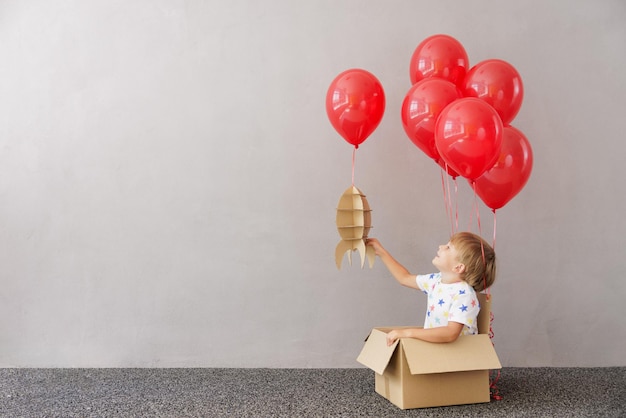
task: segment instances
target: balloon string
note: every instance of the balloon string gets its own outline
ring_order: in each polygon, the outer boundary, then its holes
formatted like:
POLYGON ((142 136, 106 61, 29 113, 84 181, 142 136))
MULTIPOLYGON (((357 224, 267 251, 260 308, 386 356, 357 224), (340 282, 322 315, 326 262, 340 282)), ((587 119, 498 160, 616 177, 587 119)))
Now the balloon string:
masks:
POLYGON ((458 183, 456 177, 454 177, 453 182, 454 180, 455 198, 455 232, 458 231, 459 227, 459 219, 458 198, 458 183))
MULTIPOLYGON (((490 395, 491 399, 498 400, 502 400, 503 398, 498 389, 497 384, 501 376, 501 369, 490 370, 490 395)), ((492 326, 494 318, 493 312, 490 312, 490 319, 489 336, 493 346, 496 346, 493 342, 494 333, 492 326)))
POLYGON ((355 168, 355 164, 356 148, 357 150, 356 146, 353 150, 352 159, 352 185, 354 188, 354 179, 355 168))
MULTIPOLYGON (((475 181, 472 181, 472 186, 474 193, 474 208, 476 212, 477 223, 478 229, 478 235, 482 238, 482 229, 480 215, 480 211, 477 194, 475 181)), ((483 276, 483 280, 484 282, 483 287, 487 294, 489 294, 489 289, 487 288, 486 277, 486 257, 483 242, 481 239, 481 250, 483 263, 485 267, 485 272, 483 276)))
MULTIPOLYGON (((494 251, 495 253, 496 243, 497 221, 497 219, 496 210, 494 209, 492 210, 493 214, 493 233, 492 248, 494 251)), ((490 294, 490 287, 487 291, 487 293, 490 294)))
POLYGON ((446 204, 446 211, 450 225, 451 233, 452 236, 458 229, 458 185, 455 177, 453 180, 454 182, 454 198, 450 190, 450 178, 447 174, 448 170, 448 166, 445 162, 445 169, 442 168, 442 179, 445 175, 446 180, 444 190, 444 195, 447 195, 446 204), (453 204, 456 208, 456 210, 454 209, 453 204))
POLYGON ((475 185, 475 181, 470 181, 470 186, 474 194, 474 199, 471 206, 471 210, 469 212, 468 228, 467 226, 468 231, 473 231, 474 217, 475 212, 477 216, 478 235, 482 236, 481 232, 481 228, 479 215, 479 211, 477 201, 477 194, 475 185))
POLYGON ((446 191, 446 185, 445 172, 443 166, 440 170, 442 189, 444 204, 447 219, 450 224, 451 231, 450 235, 452 235, 452 225, 451 218, 450 209, 448 201, 448 194, 446 191))
MULTIPOLYGON (((500 379, 501 375, 501 369, 490 370, 490 395, 491 399, 496 400, 502 400, 503 396, 500 394, 499 389, 497 385, 500 379)), ((492 247, 495 252, 496 242, 497 220, 496 211, 497 210, 493 209, 493 236, 492 247)), ((494 336, 493 323, 495 317, 493 311, 490 312, 489 336, 493 346, 494 344, 493 340, 494 336)), ((488 294, 490 294, 490 288, 486 290, 488 290, 488 294)))
POLYGON ((472 186, 474 193, 474 207, 476 212, 478 231, 479 234, 482 238, 482 231, 479 206, 478 198, 476 190, 476 186, 475 181, 472 181, 472 186))
POLYGON ((493 240, 492 247, 495 251, 496 243, 496 239, 497 221, 496 211, 494 208, 493 213, 493 240))
POLYGON ((450 191, 450 179, 447 174, 447 164, 446 162, 444 172, 446 176, 446 183, 448 199, 447 203, 448 207, 448 219, 450 224, 451 234, 452 236, 455 232, 454 223, 454 216, 452 203, 453 199, 452 195, 450 191))

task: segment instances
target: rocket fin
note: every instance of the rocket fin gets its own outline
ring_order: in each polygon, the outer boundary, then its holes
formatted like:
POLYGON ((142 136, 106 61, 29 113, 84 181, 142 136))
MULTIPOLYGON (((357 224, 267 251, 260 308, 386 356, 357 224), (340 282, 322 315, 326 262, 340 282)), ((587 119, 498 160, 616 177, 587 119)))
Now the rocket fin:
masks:
MULTIPOLYGON (((337 268, 340 270, 341 268, 342 261, 345 253, 352 250, 352 245, 347 241, 341 240, 337 245, 335 255, 337 268)), ((348 259, 351 265, 351 257, 349 252, 348 257, 348 259)))
POLYGON ((365 267, 364 266, 366 254, 366 248, 365 243, 363 239, 356 241, 355 244, 355 249, 358 250, 361 258, 361 268, 365 267))

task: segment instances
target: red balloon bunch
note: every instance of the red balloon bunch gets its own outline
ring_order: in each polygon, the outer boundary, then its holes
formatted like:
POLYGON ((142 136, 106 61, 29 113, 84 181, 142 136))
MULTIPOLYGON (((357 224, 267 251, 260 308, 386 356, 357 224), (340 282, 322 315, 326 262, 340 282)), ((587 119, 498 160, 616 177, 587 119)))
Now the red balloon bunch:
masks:
POLYGON ((525 185, 532 169, 532 148, 523 133, 509 125, 520 109, 523 98, 523 85, 520 75, 513 66, 503 60, 491 59, 483 61, 470 68, 467 54, 460 42, 448 35, 434 35, 419 43, 412 56, 409 69, 412 86, 406 95, 401 108, 402 123, 408 137, 417 147, 454 177, 460 175, 468 179, 484 203, 494 211, 509 202, 525 185))

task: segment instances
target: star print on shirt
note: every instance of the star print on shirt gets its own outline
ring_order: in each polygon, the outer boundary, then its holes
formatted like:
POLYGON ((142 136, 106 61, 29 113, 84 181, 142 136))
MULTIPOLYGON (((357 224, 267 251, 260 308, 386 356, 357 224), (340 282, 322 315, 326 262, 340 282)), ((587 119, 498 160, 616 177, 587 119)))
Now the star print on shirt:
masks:
POLYGON ((442 283, 442 278, 441 273, 430 274, 418 276, 417 281, 421 289, 427 293, 426 310, 427 310, 424 321, 424 328, 428 328, 444 326, 451 321, 458 322, 464 324, 462 335, 471 334, 476 333, 476 320, 475 315, 480 307, 480 303, 471 287, 464 283, 453 283, 455 284, 442 283))

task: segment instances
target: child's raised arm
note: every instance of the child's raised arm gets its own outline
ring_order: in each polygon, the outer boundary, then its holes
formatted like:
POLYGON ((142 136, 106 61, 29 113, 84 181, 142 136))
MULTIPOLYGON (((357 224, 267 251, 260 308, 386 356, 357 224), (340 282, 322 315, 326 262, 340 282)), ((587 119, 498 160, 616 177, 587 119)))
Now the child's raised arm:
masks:
POLYGON ((382 261, 393 276, 401 285, 412 288, 418 289, 416 281, 416 275, 411 274, 406 268, 393 258, 389 252, 388 253, 376 238, 367 238, 366 245, 370 246, 374 249, 375 253, 382 261))

